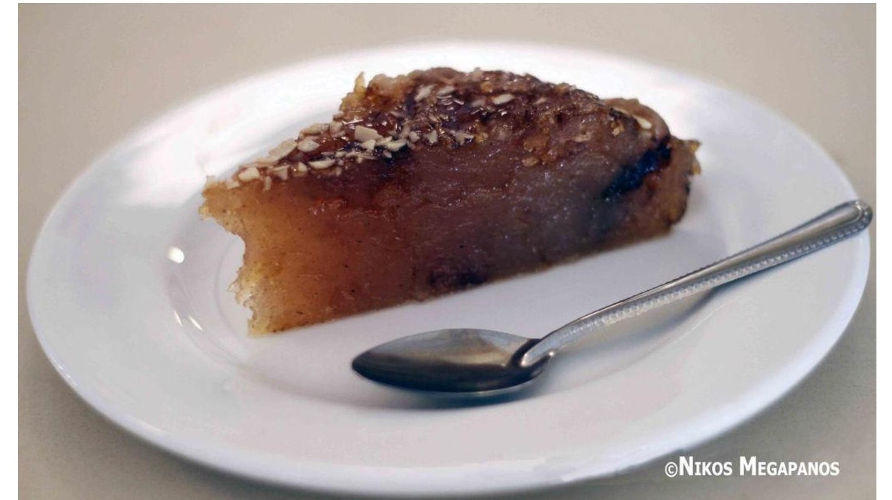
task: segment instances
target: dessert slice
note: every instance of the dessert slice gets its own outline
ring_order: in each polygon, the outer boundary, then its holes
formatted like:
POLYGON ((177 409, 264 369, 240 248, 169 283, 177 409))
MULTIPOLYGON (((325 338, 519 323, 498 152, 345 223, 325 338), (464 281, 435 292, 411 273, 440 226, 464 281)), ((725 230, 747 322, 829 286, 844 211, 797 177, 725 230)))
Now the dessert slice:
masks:
POLYGON ((360 76, 331 122, 312 125, 262 158, 239 168, 231 178, 206 185, 201 212, 245 240, 244 263, 234 284, 240 301, 252 309, 251 332, 271 332, 465 288, 667 231, 685 212, 690 176, 698 171, 694 142, 674 138, 658 114, 634 100, 602 99, 566 84, 548 84, 531 76, 494 71, 459 72, 445 67, 390 78, 379 74, 366 86, 360 76))

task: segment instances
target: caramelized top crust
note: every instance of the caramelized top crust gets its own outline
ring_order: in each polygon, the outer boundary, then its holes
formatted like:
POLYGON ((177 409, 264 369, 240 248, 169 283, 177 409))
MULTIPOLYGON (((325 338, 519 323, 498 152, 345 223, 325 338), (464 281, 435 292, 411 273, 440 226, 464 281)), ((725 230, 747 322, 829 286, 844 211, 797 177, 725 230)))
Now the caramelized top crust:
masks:
MULTIPOLYGON (((273 183, 284 182, 319 198, 346 197, 357 203, 386 203, 386 187, 394 185, 424 190, 426 172, 418 164, 443 168, 436 174, 442 190, 444 176, 454 176, 453 196, 466 189, 494 189, 507 185, 524 169, 560 169, 582 156, 592 168, 612 167, 604 179, 614 176, 618 167, 635 163, 646 153, 666 146, 670 136, 666 123, 654 111, 635 100, 615 99, 604 100, 570 85, 545 83, 532 76, 477 69, 467 74, 448 68, 436 68, 394 77, 376 75, 366 87, 361 74, 331 122, 312 125, 302 131, 297 139, 287 140, 265 157, 243 166, 224 184, 231 189, 258 180, 263 189, 270 189, 273 183)), ((437 193, 447 203, 450 194, 437 193)))

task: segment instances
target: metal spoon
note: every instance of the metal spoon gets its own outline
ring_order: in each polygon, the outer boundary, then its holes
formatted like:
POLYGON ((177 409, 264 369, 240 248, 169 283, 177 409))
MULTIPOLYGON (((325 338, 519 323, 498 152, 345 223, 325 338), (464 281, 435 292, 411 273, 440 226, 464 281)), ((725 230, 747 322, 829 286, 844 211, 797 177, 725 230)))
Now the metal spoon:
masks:
POLYGON ((577 319, 536 340, 498 331, 473 329, 445 329, 413 335, 382 344, 363 353, 353 360, 352 367, 359 374, 374 381, 405 389, 477 396, 493 396, 519 388, 539 375, 558 350, 584 336, 596 333, 603 327, 681 299, 774 267, 832 245, 867 228, 872 218, 872 210, 866 203, 856 200, 842 204, 803 224, 767 241, 661 285, 602 308, 577 319))

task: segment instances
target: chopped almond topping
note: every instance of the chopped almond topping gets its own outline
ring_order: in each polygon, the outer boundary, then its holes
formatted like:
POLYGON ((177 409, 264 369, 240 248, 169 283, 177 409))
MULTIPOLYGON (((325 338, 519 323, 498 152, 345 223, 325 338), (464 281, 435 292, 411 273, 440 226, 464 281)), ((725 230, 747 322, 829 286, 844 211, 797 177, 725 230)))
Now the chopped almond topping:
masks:
POLYGON ((373 138, 369 140, 365 141, 360 144, 361 147, 366 150, 373 150, 376 144, 376 142, 373 138))
POLYGON ((336 135, 340 133, 343 128, 343 123, 339 121, 332 121, 329 125, 329 130, 331 131, 332 135, 336 135))
POLYGON ((292 139, 288 139, 279 144, 277 147, 269 151, 268 155, 260 160, 262 162, 274 163, 289 155, 297 146, 297 143, 292 139))
POLYGON ((492 99, 493 104, 498 105, 506 104, 514 99, 514 95, 509 93, 505 93, 497 96, 492 99))
POLYGON ((329 123, 315 123, 301 130, 301 134, 308 135, 317 135, 323 132, 329 128, 329 123))
POLYGON ((539 159, 537 157, 533 156, 528 156, 530 157, 527 157, 522 160, 522 164, 527 167, 530 167, 535 165, 539 163, 539 159))
POLYGON ((251 166, 239 172, 237 176, 240 181, 247 182, 260 178, 260 174, 259 170, 255 167, 251 166))
POLYGON ((481 107, 485 105, 486 101, 485 97, 480 97, 471 102, 471 106, 474 107, 481 107))
POLYGON ((436 143, 438 139, 438 135, 436 130, 433 130, 424 136, 427 141, 430 145, 432 145, 436 143))
POLYGON ((419 141, 420 137, 418 133, 414 131, 410 131, 408 135, 408 139, 413 143, 419 141))
POLYGON ((288 179, 288 175, 289 167, 286 165, 271 169, 271 173, 276 176, 283 181, 288 179))
POLYGON ((419 88, 414 98, 415 102, 420 101, 426 98, 431 94, 431 90, 433 89, 434 85, 426 85, 419 88))
POLYGON ((438 96, 444 96, 450 94, 455 91, 455 87, 451 85, 447 85, 439 89, 436 94, 438 96))
POLYGON ((328 168, 335 164, 335 160, 330 158, 319 160, 313 161, 309 161, 309 166, 317 170, 323 170, 328 168))
POLYGON ((451 134, 459 144, 463 144, 463 143, 473 139, 474 135, 470 134, 460 131, 450 131, 451 134))
POLYGON ((233 179, 229 178, 231 179, 226 179, 225 183, 224 183, 226 188, 228 189, 232 189, 236 188, 240 186, 240 184, 237 180, 233 179))
POLYGON ((313 140, 308 138, 309 139, 304 139, 297 144, 298 149, 303 152, 311 152, 315 150, 319 147, 319 144, 313 140))
POLYGON ((649 130, 653 127, 650 121, 642 117, 636 115, 634 117, 643 130, 649 130))
POLYGON ((371 140, 377 140, 383 137, 375 130, 371 128, 365 127, 360 125, 356 125, 354 132, 354 137, 357 141, 361 142, 365 142, 371 140))
POLYGON ((272 183, 272 178, 267 176, 268 177, 264 177, 263 182, 263 189, 264 191, 268 191, 271 187, 272 183))
POLYGON ((399 140, 395 140, 389 141, 383 144, 386 149, 390 151, 397 151, 405 147, 407 143, 403 138, 399 140))
POLYGON ((296 170, 296 174, 299 176, 307 175, 305 174, 309 171, 307 165, 302 162, 299 162, 295 168, 296 170))

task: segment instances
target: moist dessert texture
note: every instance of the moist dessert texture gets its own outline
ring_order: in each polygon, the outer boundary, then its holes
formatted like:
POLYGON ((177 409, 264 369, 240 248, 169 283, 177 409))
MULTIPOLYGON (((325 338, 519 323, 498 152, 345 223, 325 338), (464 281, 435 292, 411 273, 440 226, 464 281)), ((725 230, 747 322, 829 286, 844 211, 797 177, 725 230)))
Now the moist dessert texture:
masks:
POLYGON ((375 76, 366 87, 361 75, 331 121, 308 127, 260 159, 242 166, 229 179, 207 182, 201 212, 245 240, 244 262, 233 285, 241 302, 252 309, 251 332, 272 332, 462 289, 667 231, 685 213, 690 176, 700 171, 694 153, 698 143, 674 138, 660 115, 633 99, 602 99, 567 84, 550 84, 527 75, 478 70, 466 74, 449 68, 436 68, 395 77, 375 76))

